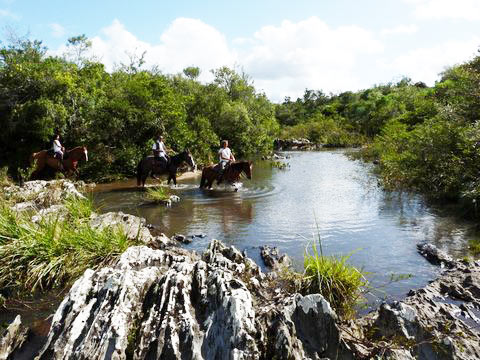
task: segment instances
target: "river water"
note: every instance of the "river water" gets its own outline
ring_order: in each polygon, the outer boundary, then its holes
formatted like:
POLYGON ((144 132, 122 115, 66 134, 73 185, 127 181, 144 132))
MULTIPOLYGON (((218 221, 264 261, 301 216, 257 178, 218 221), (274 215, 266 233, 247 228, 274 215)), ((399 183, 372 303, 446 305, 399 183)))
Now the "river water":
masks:
POLYGON ((168 209, 162 206, 149 204, 143 192, 135 190, 131 183, 111 185, 108 191, 103 191, 101 186, 94 194, 95 202, 100 205, 103 212, 119 210, 146 218, 148 222, 158 226, 168 235, 178 234, 193 235, 205 234, 204 238, 196 237, 186 248, 202 251, 214 237, 243 250, 260 265, 259 246, 265 244, 275 246, 292 258, 297 269, 301 271, 304 252, 319 235, 322 241, 324 253, 340 255, 351 254, 350 263, 369 272, 368 278, 376 291, 369 298, 369 309, 384 298, 397 299, 405 296, 409 289, 422 287, 435 277, 441 269, 431 265, 416 252, 416 244, 428 240, 457 257, 467 254, 468 240, 475 236, 472 223, 464 222, 442 210, 429 207, 419 195, 383 191, 371 171, 371 165, 348 159, 345 149, 316 152, 288 152, 288 168, 284 170, 272 167, 270 162, 262 161, 254 163, 252 180, 243 180, 243 185, 236 193, 229 188, 222 187, 211 190, 199 190, 199 178, 181 181, 172 191, 182 200, 168 209), (391 275, 410 274, 410 278, 397 282, 390 282, 391 275))

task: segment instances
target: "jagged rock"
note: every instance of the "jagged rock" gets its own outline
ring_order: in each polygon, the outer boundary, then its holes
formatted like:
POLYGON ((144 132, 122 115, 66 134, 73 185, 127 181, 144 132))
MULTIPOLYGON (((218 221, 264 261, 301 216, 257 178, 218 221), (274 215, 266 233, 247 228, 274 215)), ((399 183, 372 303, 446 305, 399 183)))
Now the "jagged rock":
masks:
POLYGON ((20 315, 17 315, 15 319, 8 327, 3 334, 0 340, 0 360, 14 359, 14 355, 17 350, 24 344, 27 338, 28 334, 28 329, 23 326, 22 324, 20 315))
POLYGON ((315 149, 318 147, 317 144, 312 143, 310 140, 304 138, 301 138, 297 139, 275 139, 274 142, 274 149, 277 150, 298 150, 296 149, 307 150, 315 149))
POLYGON ((367 316, 366 321, 370 325, 364 326, 373 330, 375 338, 389 343, 391 347, 401 348, 397 354, 398 358, 409 358, 409 356, 421 359, 480 359, 480 264, 474 263, 466 264, 460 261, 456 261, 448 257, 433 246, 422 245, 422 252, 433 261, 444 264, 451 269, 444 271, 441 276, 424 288, 415 291, 411 291, 405 300, 391 304, 382 304, 378 310, 367 316))
MULTIPOLYGON (((61 204, 64 200, 70 197, 85 198, 77 189, 74 182, 66 180, 53 180, 51 181, 37 180, 25 182, 22 186, 12 185, 4 189, 4 195, 8 200, 12 200, 17 204, 12 208, 16 210, 21 210, 26 207, 31 207, 32 202, 35 208, 41 209, 57 204, 61 204), (26 203, 23 205, 18 205, 21 203, 26 203)), ((77 184, 79 187, 84 186, 83 182, 77 184)))
POLYGON ((417 244, 417 248, 420 254, 425 257, 428 261, 436 265, 440 265, 441 267, 445 267, 451 268, 456 266, 456 261, 450 256, 444 252, 440 250, 434 245, 430 243, 423 244, 417 244))
POLYGON ((291 260, 286 254, 280 255, 277 247, 272 247, 265 245, 260 247, 261 253, 261 257, 267 267, 269 267, 273 269, 277 269, 283 266, 287 266, 287 267, 291 265, 291 260))
POLYGON ((93 217, 90 221, 90 225, 94 228, 102 229, 108 227, 116 228, 117 227, 124 231, 129 239, 139 239, 147 244, 152 240, 152 236, 146 224, 146 220, 143 218, 121 212, 109 212, 104 214, 93 217))
POLYGON ((321 295, 292 295, 278 302, 268 297, 268 288, 261 282, 265 278, 258 266, 233 247, 227 247, 214 239, 201 257, 180 248, 170 248, 166 250, 153 250, 144 246, 131 247, 123 254, 115 265, 94 271, 89 270, 75 283, 55 314, 47 341, 37 358, 41 360, 50 359, 192 359, 319 359, 340 354, 343 359, 351 359, 336 324, 336 315, 321 295))
POLYGON ((188 237, 184 235, 180 234, 175 234, 172 238, 172 240, 186 244, 188 244, 192 242, 192 237, 188 237))

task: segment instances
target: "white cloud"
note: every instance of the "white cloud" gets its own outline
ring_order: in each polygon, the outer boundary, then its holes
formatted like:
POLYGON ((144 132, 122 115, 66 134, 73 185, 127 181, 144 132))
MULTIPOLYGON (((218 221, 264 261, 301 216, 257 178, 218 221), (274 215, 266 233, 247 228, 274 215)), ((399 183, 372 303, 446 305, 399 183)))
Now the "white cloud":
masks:
POLYGON ((5 17, 10 18, 14 20, 19 20, 20 18, 19 16, 9 11, 4 9, 0 9, 0 17, 5 17))
MULTIPOLYGON (((90 39, 92 43, 91 54, 104 63, 109 71, 119 64, 129 64, 129 54, 141 55, 145 51, 146 67, 156 65, 163 72, 168 74, 181 72, 187 66, 198 66, 201 70, 200 81, 210 81, 212 76, 209 70, 225 66, 239 66, 253 79, 257 90, 264 91, 272 101, 282 101, 286 95, 295 98, 303 95, 305 88, 322 90, 326 92, 336 92, 364 88, 404 75, 416 81, 423 81, 432 84, 446 66, 465 61, 474 54, 480 43, 479 36, 466 41, 451 41, 426 48, 419 48, 410 51, 395 49, 395 54, 384 54, 384 46, 393 34, 411 34, 418 30, 415 25, 400 26, 373 33, 359 26, 349 26, 331 27, 317 17, 312 17, 298 22, 284 21, 277 26, 264 26, 252 35, 228 41, 217 29, 197 19, 177 18, 164 30, 158 30, 158 43, 152 44, 139 39, 125 28, 118 20, 101 30, 100 34, 90 39)), ((53 53, 60 56, 67 49, 63 46, 53 53)))
POLYGON ((400 34, 413 34, 417 32, 418 31, 418 27, 416 25, 412 24, 410 25, 402 25, 391 28, 386 28, 381 30, 380 34, 383 36, 395 35, 400 34))
POLYGON ((355 68, 359 59, 369 54, 379 53, 383 51, 383 44, 374 38, 374 34, 358 26, 344 26, 336 28, 332 28, 315 16, 305 20, 295 23, 288 21, 283 21, 280 26, 265 26, 254 34, 255 45, 242 50, 240 58, 247 73, 253 77, 258 88, 264 89, 272 99, 280 100, 287 96, 297 97, 303 94, 305 88, 321 89, 334 92, 347 89, 357 88, 361 85, 355 68))
POLYGON ((418 48, 398 57, 391 61, 379 61, 379 66, 390 73, 408 76, 414 81, 422 81, 432 86, 438 78, 438 74, 445 70, 447 67, 467 61, 474 56, 480 42, 479 36, 466 41, 449 41, 439 45, 427 48, 418 48))
POLYGON ((55 23, 51 23, 53 24, 49 24, 49 26, 52 31, 52 35, 57 38, 63 37, 65 34, 65 29, 62 25, 55 23))
MULTIPOLYGON (((224 66, 234 66, 236 59, 235 52, 230 49, 224 36, 214 28, 197 19, 176 18, 163 33, 159 33, 159 44, 151 44, 140 40, 126 29, 123 24, 116 20, 109 26, 101 30, 101 34, 90 39, 92 43, 91 53, 101 60, 109 70, 122 63, 127 65, 130 61, 129 56, 134 55, 140 56, 144 51, 147 68, 156 64, 163 73, 177 73, 189 66, 197 66, 202 70, 201 79, 205 80, 212 78, 208 70, 224 66)), ((55 52, 62 53, 66 49, 63 47, 55 52)))
POLYGON ((413 5, 414 7, 413 13, 417 18, 426 19, 459 19, 475 21, 476 20, 480 20, 480 0, 454 0, 456 1, 448 0, 404 0, 404 1, 413 5))

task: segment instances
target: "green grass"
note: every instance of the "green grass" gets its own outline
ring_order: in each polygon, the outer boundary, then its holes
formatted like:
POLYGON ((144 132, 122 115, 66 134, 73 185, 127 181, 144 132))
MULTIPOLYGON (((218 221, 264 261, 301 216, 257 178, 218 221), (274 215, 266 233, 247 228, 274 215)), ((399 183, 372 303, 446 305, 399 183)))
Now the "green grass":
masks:
POLYGON ((473 239, 469 241, 469 247, 470 253, 474 256, 479 256, 480 254, 480 240, 478 239, 473 239))
POLYGON ((164 187, 156 187, 152 188, 148 188, 146 192, 146 195, 147 199, 152 200, 150 201, 161 203, 166 201, 169 200, 170 196, 170 192, 168 188, 164 187))
POLYGON ((65 204, 68 210, 68 214, 63 221, 57 216, 50 216, 35 224, 30 221, 31 214, 13 212, 5 204, 0 207, 0 288, 20 295, 39 290, 44 290, 66 286, 83 274, 87 268, 96 268, 111 263, 132 244, 140 243, 139 239, 131 241, 120 229, 107 228, 100 230, 90 227, 88 219, 93 210, 91 200, 68 200, 65 204))
POLYGON ((326 299, 340 316, 345 317, 352 317, 355 313, 355 306, 363 299, 362 290, 368 283, 363 272, 352 266, 347 263, 351 255, 338 256, 329 256, 323 255, 322 243, 319 235, 318 240, 318 249, 315 242, 312 243, 311 253, 307 248, 304 255, 304 272, 302 280, 301 292, 304 294, 319 293, 326 299))

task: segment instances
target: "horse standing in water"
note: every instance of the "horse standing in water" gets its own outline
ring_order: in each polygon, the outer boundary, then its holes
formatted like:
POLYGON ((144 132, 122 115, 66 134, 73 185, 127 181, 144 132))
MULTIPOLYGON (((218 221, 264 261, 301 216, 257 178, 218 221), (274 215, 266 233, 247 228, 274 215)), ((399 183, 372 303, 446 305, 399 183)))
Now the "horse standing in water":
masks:
POLYGON ((74 174, 78 174, 78 161, 83 160, 88 161, 88 152, 86 146, 79 146, 65 152, 63 161, 54 157, 49 154, 49 150, 44 150, 32 154, 30 159, 32 163, 36 159, 36 167, 34 171, 31 175, 31 180, 38 179, 45 166, 55 171, 62 171, 68 177, 74 174))
MULTIPOLYGON (((240 161, 231 163, 226 169, 221 179, 217 181, 217 185, 224 181, 228 182, 230 185, 240 180, 242 173, 245 174, 248 179, 251 179, 252 173, 252 161, 240 161)), ((202 174, 200 185, 200 188, 207 188, 211 189, 213 183, 218 177, 218 172, 216 169, 218 165, 211 165, 203 169, 202 174)))
POLYGON ((186 150, 176 155, 172 156, 166 166, 161 165, 165 164, 155 159, 153 155, 148 156, 141 160, 137 167, 137 186, 141 186, 144 187, 147 178, 149 174, 154 175, 163 175, 168 174, 168 185, 172 179, 175 186, 176 184, 176 175, 178 167, 183 163, 186 162, 190 167, 195 168, 195 163, 191 154, 189 150, 186 150))

